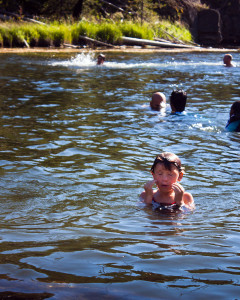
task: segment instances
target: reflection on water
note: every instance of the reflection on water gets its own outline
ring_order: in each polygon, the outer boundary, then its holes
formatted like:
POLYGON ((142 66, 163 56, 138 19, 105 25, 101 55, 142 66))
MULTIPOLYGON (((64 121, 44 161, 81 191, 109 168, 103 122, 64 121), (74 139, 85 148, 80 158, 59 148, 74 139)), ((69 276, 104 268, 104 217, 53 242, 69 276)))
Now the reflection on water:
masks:
POLYGON ((102 66, 95 66, 96 56, 90 53, 86 55, 46 54, 0 54, 1 108, 1 141, 0 262, 0 295, 4 292, 41 294, 43 298, 56 299, 94 298, 113 299, 180 299, 201 299, 211 297, 215 299, 235 298, 239 296, 239 276, 240 272, 239 253, 239 181, 240 177, 239 148, 239 134, 224 131, 232 102, 239 99, 239 67, 229 69, 222 67, 222 53, 142 54, 108 53, 106 63, 102 66), (149 170, 155 155, 163 151, 170 151, 179 155, 186 169, 182 184, 194 196, 197 208, 193 213, 172 215, 160 214, 139 204, 138 196, 145 182, 151 178, 149 170), (175 87, 180 87, 188 91, 187 115, 183 117, 169 115, 170 109, 168 105, 166 112, 158 113, 149 110, 148 106, 152 92, 161 90, 168 96, 175 87))

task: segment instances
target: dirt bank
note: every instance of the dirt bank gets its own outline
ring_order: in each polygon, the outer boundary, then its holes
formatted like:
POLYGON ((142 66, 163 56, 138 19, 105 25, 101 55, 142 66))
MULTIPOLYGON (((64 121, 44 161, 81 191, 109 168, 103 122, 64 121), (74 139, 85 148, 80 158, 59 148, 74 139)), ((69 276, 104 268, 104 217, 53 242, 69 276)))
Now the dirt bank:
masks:
POLYGON ((116 48, 104 49, 99 48, 97 49, 84 48, 79 49, 67 48, 0 48, 0 54, 3 53, 13 53, 17 54, 24 53, 75 53, 98 52, 114 52, 125 53, 123 52, 130 53, 142 53, 159 52, 165 53, 163 52, 170 53, 176 53, 199 52, 220 52, 224 53, 233 52, 240 52, 240 49, 208 48, 198 48, 184 49, 175 48, 177 49, 171 48, 163 48, 149 47, 145 48, 137 47, 114 47, 116 48))

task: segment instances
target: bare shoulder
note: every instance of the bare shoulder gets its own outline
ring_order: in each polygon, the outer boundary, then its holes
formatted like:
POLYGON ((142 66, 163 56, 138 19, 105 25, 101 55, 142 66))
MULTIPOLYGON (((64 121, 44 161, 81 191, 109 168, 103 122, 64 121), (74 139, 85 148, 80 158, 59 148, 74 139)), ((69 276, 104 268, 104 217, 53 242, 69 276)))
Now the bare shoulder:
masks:
POLYGON ((183 198, 185 206, 187 206, 187 207, 192 209, 195 208, 194 200, 192 194, 187 192, 184 192, 183 198))

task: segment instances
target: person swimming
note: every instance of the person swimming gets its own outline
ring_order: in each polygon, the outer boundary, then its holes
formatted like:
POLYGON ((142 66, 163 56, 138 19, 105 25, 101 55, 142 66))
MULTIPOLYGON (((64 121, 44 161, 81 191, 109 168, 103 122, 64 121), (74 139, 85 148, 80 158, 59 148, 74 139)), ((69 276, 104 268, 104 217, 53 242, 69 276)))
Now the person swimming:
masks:
POLYGON ((101 54, 99 54, 97 58, 97 65, 101 65, 104 64, 106 58, 105 55, 101 54))
POLYGON ((156 92, 152 94, 152 100, 150 102, 150 106, 152 110, 160 111, 160 109, 166 106, 166 98, 164 94, 160 92, 156 92))
POLYGON ((235 101, 232 105, 230 111, 230 117, 225 127, 227 131, 231 131, 240 132, 240 101, 235 101))
POLYGON ((232 65, 232 60, 233 58, 231 54, 225 54, 223 58, 223 62, 225 67, 234 67, 233 63, 232 65))
POLYGON ((195 206, 193 197, 190 193, 186 192, 180 183, 184 173, 184 169, 181 164, 179 157, 173 153, 168 152, 164 152, 158 155, 157 155, 151 168, 151 173, 153 177, 153 180, 147 182, 144 186, 144 190, 141 194, 140 197, 143 201, 145 203, 153 206, 153 208, 161 210, 165 209, 176 210, 180 209, 181 207, 185 207, 192 210, 195 206), (156 183, 157 189, 153 190, 154 183, 155 185, 156 183))
POLYGON ((174 90, 171 94, 170 98, 171 114, 181 114, 184 112, 187 100, 187 94, 185 91, 181 90, 174 90))

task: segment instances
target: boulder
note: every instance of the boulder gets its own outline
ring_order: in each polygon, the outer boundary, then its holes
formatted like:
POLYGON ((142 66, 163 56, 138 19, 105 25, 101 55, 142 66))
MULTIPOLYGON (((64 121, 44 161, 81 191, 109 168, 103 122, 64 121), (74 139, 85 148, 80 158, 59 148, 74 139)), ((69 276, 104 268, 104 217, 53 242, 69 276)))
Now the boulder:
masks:
POLYGON ((203 45, 209 45, 214 46, 219 45, 222 40, 221 27, 221 19, 219 11, 214 9, 204 9, 198 12, 197 21, 197 37, 198 43, 202 44, 203 45))
POLYGON ((240 1, 238 0, 228 0, 223 7, 219 10, 220 12, 222 23, 221 27, 222 29, 222 43, 224 44, 228 44, 232 45, 236 44, 240 45, 240 1))

